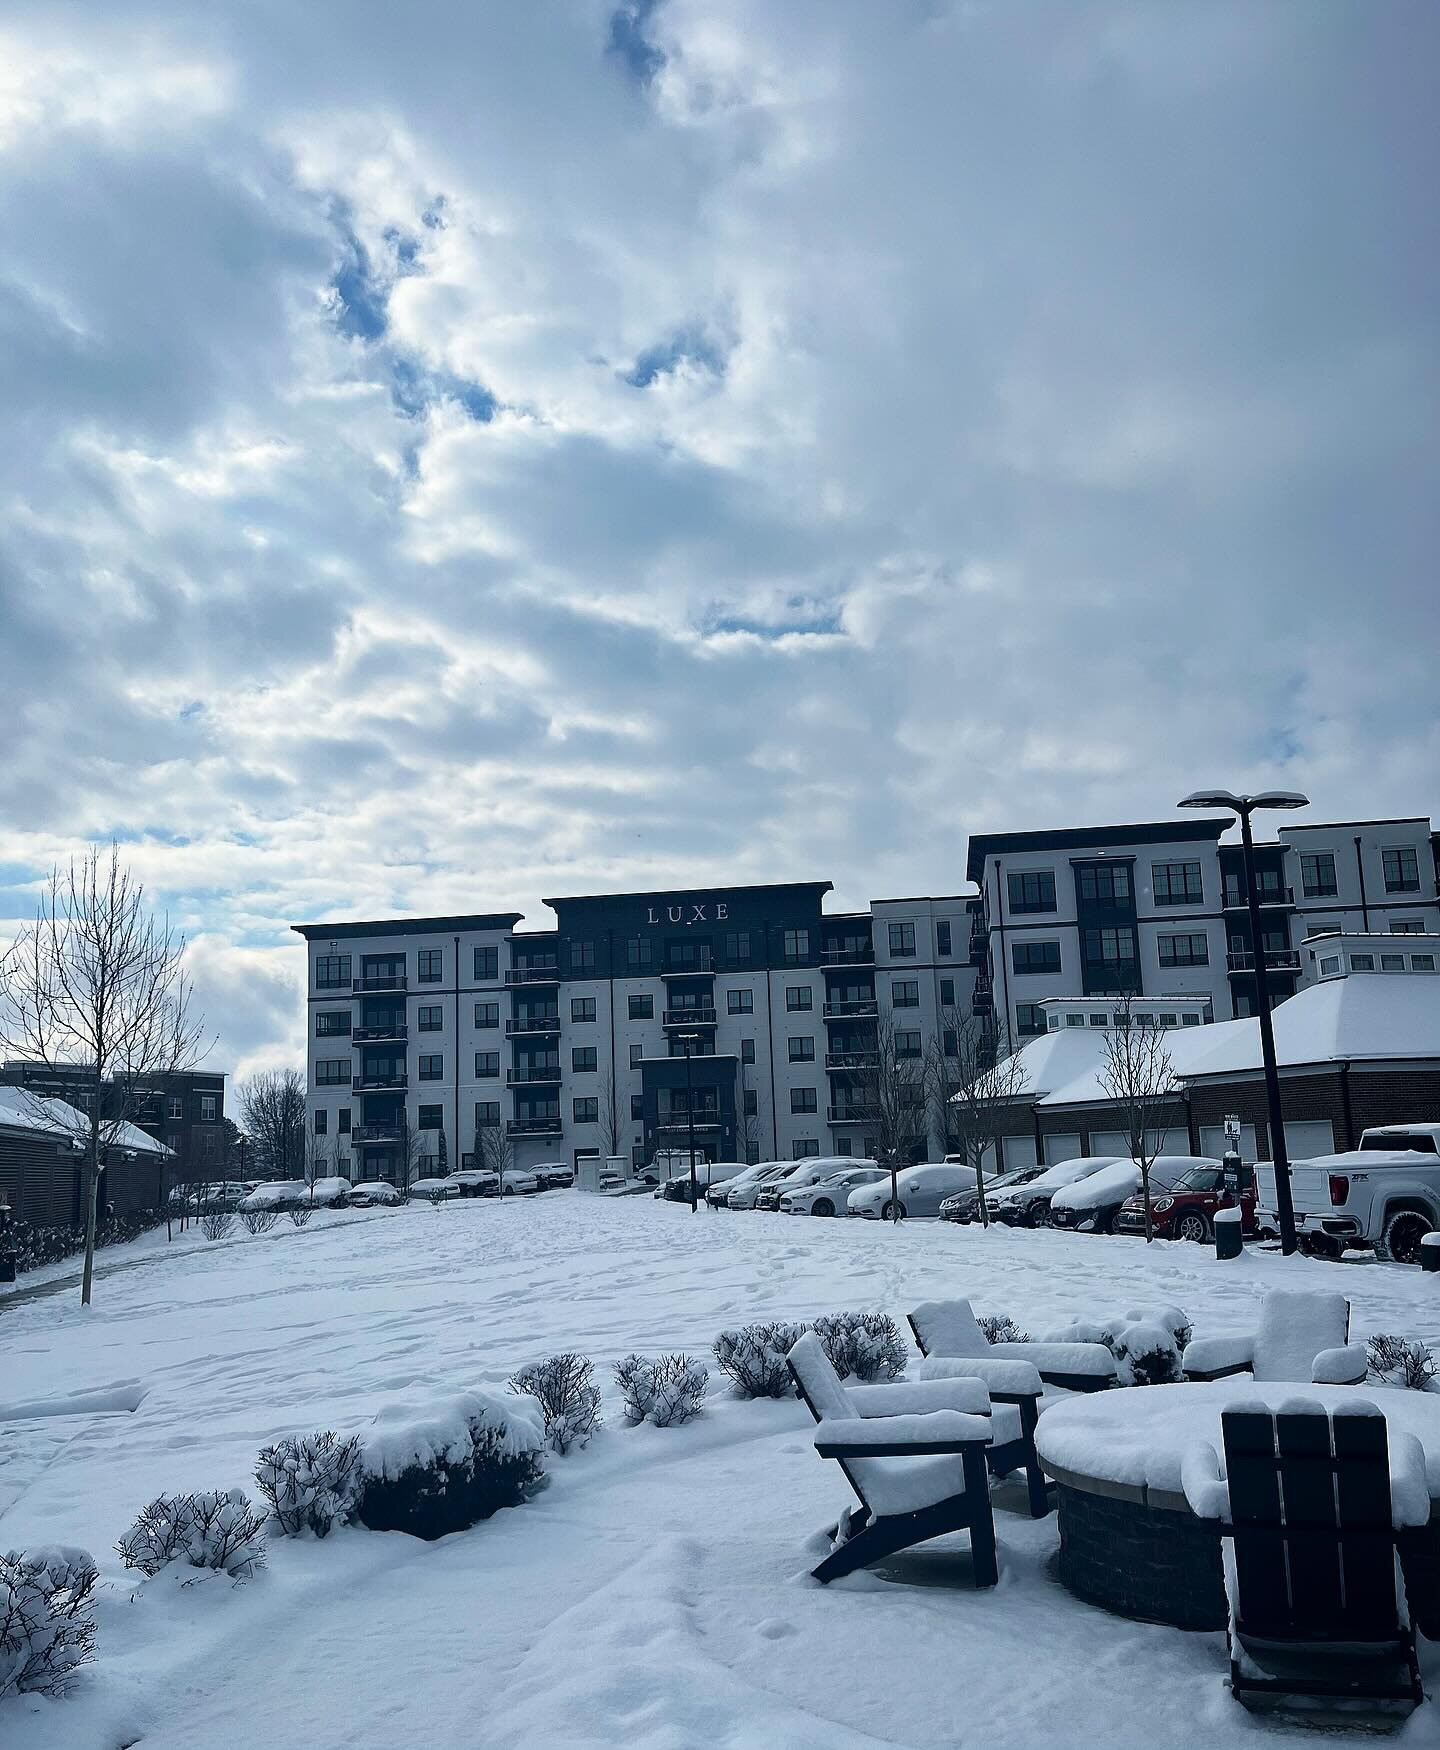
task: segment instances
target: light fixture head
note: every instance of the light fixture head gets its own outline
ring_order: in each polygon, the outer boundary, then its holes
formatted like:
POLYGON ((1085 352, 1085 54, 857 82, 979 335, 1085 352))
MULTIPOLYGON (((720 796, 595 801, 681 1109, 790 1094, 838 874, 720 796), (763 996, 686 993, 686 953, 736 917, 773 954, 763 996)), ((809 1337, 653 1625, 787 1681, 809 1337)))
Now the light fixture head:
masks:
POLYGON ((1177 806, 1181 808, 1207 809, 1214 808, 1225 808, 1237 813, 1242 812, 1244 805, 1243 799, 1226 790, 1208 790, 1194 792, 1181 799, 1177 806))
POLYGON ((1301 793, 1281 791, 1265 791, 1250 798, 1253 807, 1272 809, 1297 809, 1309 805, 1309 799, 1301 793))

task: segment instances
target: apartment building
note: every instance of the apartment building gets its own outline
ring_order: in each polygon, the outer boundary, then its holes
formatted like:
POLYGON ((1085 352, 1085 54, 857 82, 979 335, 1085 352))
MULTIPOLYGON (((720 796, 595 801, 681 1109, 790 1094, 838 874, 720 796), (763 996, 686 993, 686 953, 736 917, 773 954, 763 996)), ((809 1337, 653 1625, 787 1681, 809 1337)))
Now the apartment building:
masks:
MULTIPOLYGON (((358 1179, 394 1176, 409 1164, 431 1173, 492 1155, 501 1136, 515 1164, 617 1153, 643 1165, 661 1148, 686 1148, 693 1116, 697 1151, 714 1160, 871 1152, 874 1122, 864 1096, 873 1079, 882 1027, 908 1060, 947 1046, 973 1009, 972 900, 957 896, 876 900, 866 912, 825 913, 829 881, 547 899, 555 928, 522 930, 520 913, 294 925, 308 946, 309 1128, 338 1171, 358 1179)), ((944 1148, 939 1134, 918 1149, 944 1148)))
MULTIPOLYGON (((1207 998, 1215 1020, 1251 1015, 1256 1007, 1255 957, 1240 844, 1219 842, 1236 824, 1227 816, 1114 826, 981 835, 970 840, 967 872, 981 892, 975 924, 976 1011, 994 1015, 997 1031, 1016 1043, 1045 1032, 1044 999, 1119 993, 1207 998)), ((1286 824, 1273 840, 1255 846, 1263 951, 1273 1001, 1282 1001, 1316 975, 1300 949, 1307 937, 1334 932, 1427 933, 1440 928, 1440 839, 1425 816, 1374 821, 1286 824)))

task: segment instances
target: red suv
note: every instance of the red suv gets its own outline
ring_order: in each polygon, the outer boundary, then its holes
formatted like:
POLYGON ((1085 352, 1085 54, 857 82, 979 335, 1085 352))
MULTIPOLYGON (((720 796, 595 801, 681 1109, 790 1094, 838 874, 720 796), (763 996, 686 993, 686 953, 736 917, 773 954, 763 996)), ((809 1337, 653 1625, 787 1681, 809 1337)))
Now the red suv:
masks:
MULTIPOLYGON (((1256 1192, 1253 1168, 1247 1164, 1241 1167, 1238 1197, 1235 1176, 1220 1166, 1198 1166, 1180 1178, 1170 1190, 1151 1195, 1152 1229, 1158 1237, 1205 1242, 1213 1235, 1213 1216, 1218 1209, 1240 1204, 1243 1233, 1254 1233, 1256 1192)), ((1114 1219, 1115 1233, 1144 1233, 1144 1199, 1138 1194, 1128 1199, 1114 1219)))

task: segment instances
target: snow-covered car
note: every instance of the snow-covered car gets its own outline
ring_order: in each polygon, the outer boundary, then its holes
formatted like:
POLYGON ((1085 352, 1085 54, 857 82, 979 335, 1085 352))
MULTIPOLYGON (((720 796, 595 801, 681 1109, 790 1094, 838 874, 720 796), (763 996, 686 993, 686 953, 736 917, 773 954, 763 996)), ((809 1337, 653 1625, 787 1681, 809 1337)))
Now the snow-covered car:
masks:
MULTIPOLYGON (((697 1158, 694 1171, 697 1190, 702 1196, 710 1187, 732 1184, 747 1171, 746 1163, 731 1161, 708 1162, 697 1158)), ((684 1170, 664 1180, 655 1192, 655 1196, 674 1201, 688 1201, 692 1184, 689 1164, 687 1160, 684 1170)))
POLYGON ((540 1162, 530 1169, 535 1175, 542 1190, 557 1188, 570 1188, 574 1183, 574 1167, 566 1162, 540 1162))
POLYGON ((832 1217, 847 1210, 850 1192, 889 1177, 887 1171, 872 1163, 850 1167, 812 1184, 782 1192, 778 1206, 781 1213, 832 1217))
MULTIPOLYGON (((1248 1165, 1242 1165, 1237 1176, 1220 1165, 1196 1167, 1179 1178, 1168 1191, 1157 1194, 1152 1188, 1150 1207, 1152 1233, 1163 1238, 1205 1243, 1214 1237, 1214 1218, 1222 1208, 1240 1208, 1243 1234, 1255 1232, 1256 1191, 1254 1170, 1248 1165)), ((1114 1232, 1142 1234, 1145 1230, 1145 1198, 1138 1194, 1130 1196, 1113 1220, 1114 1232)))
MULTIPOLYGON (((781 1196, 790 1191, 801 1189, 819 1182, 850 1164, 851 1157, 825 1157, 815 1156, 804 1158, 792 1164, 790 1170, 762 1186, 757 1196, 755 1207, 760 1210, 778 1210, 781 1196)), ((863 1161, 855 1164, 874 1164, 863 1161)))
POLYGON ((885 1171, 881 1180, 851 1192, 847 1214, 869 1219, 891 1219, 897 1212, 901 1218, 938 1218, 941 1203, 948 1197, 962 1190, 968 1180, 973 1185, 973 1169, 960 1163, 922 1163, 901 1169, 897 1176, 894 1189, 898 1199, 898 1212, 892 1194, 890 1174, 885 1171))
POLYGON ((191 1211, 217 1210, 235 1210, 242 1207, 244 1200, 249 1193, 249 1187, 244 1182, 220 1181, 200 1186, 188 1195, 186 1201, 191 1211))
POLYGON ((399 1191, 387 1181, 376 1180, 362 1182, 352 1186, 349 1199, 352 1208, 391 1207, 398 1205, 401 1201, 399 1191))
POLYGON ((728 1208, 728 1198, 732 1192, 757 1182, 767 1175, 789 1164, 772 1161, 765 1161, 749 1165, 733 1179, 712 1186, 705 1192, 705 1201, 712 1209, 728 1208))
MULTIPOLYGON (((943 1200, 939 1211, 941 1219, 966 1225, 979 1217, 979 1192, 973 1166, 967 1166, 967 1181, 959 1191, 943 1200)), ((995 1175, 986 1180, 987 1212, 993 1214, 989 1201, 991 1196, 1022 1185, 1038 1177, 1043 1169, 1032 1164, 995 1175)))
MULTIPOLYGON (((1074 1231, 1109 1233, 1122 1206, 1141 1189, 1140 1167, 1132 1160, 1121 1160, 1054 1193, 1050 1203, 1051 1226, 1074 1231)), ((1198 1167, 1218 1167, 1221 1163, 1212 1157, 1160 1156, 1151 1165, 1149 1175, 1152 1199, 1170 1190, 1181 1177, 1198 1167)))
POLYGON ((461 1196, 493 1196, 498 1192, 499 1174, 493 1170, 465 1168, 451 1175, 450 1182, 458 1187, 461 1196))
POLYGON ((540 1188, 540 1180, 534 1171, 514 1168, 509 1168, 504 1171, 501 1187, 501 1194, 505 1196, 537 1193, 540 1188))
POLYGON ((457 1198, 462 1195, 462 1188, 450 1177, 432 1177, 419 1178, 409 1186, 411 1196, 426 1201, 436 1203, 457 1198))
POLYGON ((303 1179, 264 1182, 258 1185, 239 1202, 238 1207, 245 1212, 286 1209, 306 1204, 322 1207, 344 1207, 350 1199, 352 1188, 350 1181, 337 1177, 318 1178, 310 1185, 303 1179))
POLYGON ((1119 1157, 1105 1156, 1074 1157, 1055 1164, 1023 1183, 1004 1187, 988 1199, 991 1217, 1007 1225, 1031 1227, 1049 1224, 1051 1200, 1057 1192, 1113 1164, 1119 1157))
POLYGON ((753 1210, 761 1190, 769 1183, 790 1171, 796 1163, 792 1161, 770 1163, 764 1172, 752 1179, 747 1175, 732 1183, 727 1199, 727 1208, 734 1210, 753 1210))

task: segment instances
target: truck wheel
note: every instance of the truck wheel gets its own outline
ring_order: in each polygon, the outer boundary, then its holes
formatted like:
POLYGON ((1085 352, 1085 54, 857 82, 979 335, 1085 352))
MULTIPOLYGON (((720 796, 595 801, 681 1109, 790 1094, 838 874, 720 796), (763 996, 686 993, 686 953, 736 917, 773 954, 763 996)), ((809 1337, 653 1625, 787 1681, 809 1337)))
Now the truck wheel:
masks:
POLYGON ((1386 1217, 1381 1235, 1375 1243, 1375 1254, 1380 1260, 1415 1264, 1420 1259, 1421 1239, 1432 1230, 1431 1222, 1425 1214, 1411 1209, 1402 1209, 1386 1217))
POLYGON ((1210 1225, 1204 1214, 1193 1210, 1183 1213, 1174 1223, 1174 1235, 1177 1240, 1204 1243, 1210 1239, 1210 1225))

